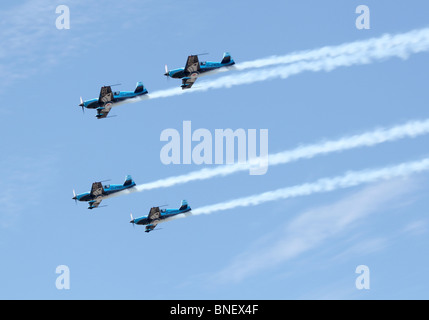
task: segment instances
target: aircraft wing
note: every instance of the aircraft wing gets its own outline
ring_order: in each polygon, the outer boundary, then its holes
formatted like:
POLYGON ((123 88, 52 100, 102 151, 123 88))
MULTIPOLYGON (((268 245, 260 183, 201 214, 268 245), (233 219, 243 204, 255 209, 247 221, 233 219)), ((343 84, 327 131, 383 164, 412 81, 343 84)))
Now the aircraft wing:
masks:
POLYGON ((104 190, 101 182, 96 182, 92 184, 91 192, 91 196, 96 197, 100 196, 102 195, 104 190))
POLYGON ((155 223, 153 224, 147 225, 145 231, 145 232, 149 233, 149 232, 154 230, 157 225, 157 223, 155 223))
POLYGON ((200 66, 198 56, 196 55, 190 55, 192 56, 188 56, 188 57, 185 68, 185 72, 192 73, 200 70, 200 66))
POLYGON ((107 117, 109 113, 113 106, 111 102, 107 102, 103 107, 98 107, 97 110, 97 114, 96 116, 98 119, 105 118, 107 117))
POLYGON ((161 215, 159 207, 153 207, 152 209, 151 207, 148 217, 149 220, 155 220, 159 219, 161 215))
POLYGON ((181 86, 183 90, 186 89, 190 89, 193 85, 197 79, 196 77, 184 77, 186 78, 182 78, 182 86, 181 86))
POLYGON ((113 98, 113 93, 110 86, 103 86, 100 91, 99 102, 100 105, 103 105, 107 103, 108 102, 112 102, 114 97, 113 98))
POLYGON ((148 217, 148 219, 153 221, 153 222, 147 225, 145 231, 145 232, 149 232, 155 229, 155 228, 159 222, 160 216, 161 218, 160 208, 158 207, 152 207, 150 210, 148 217))
POLYGON ((106 118, 111 109, 113 105, 114 99, 113 93, 110 86, 103 86, 100 91, 99 102, 99 106, 97 109, 97 113, 96 117, 99 119, 104 118, 106 118))
POLYGON ((98 207, 100 204, 102 200, 102 198, 100 197, 98 197, 94 200, 92 200, 88 202, 89 206, 88 209, 91 209, 98 208, 98 207))

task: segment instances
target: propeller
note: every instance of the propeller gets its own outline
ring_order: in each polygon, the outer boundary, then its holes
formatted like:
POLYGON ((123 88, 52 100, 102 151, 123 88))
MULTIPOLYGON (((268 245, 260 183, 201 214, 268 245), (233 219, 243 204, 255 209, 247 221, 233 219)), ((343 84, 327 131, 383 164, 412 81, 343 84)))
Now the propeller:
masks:
POLYGON ((164 75, 168 77, 169 77, 169 72, 167 64, 165 66, 165 71, 164 75))
POLYGON ((81 96, 80 98, 80 102, 79 106, 83 107, 82 108, 83 114, 84 112, 84 102, 81 96))
POLYGON ((77 204, 77 196, 75 190, 73 190, 73 195, 75 196, 71 199, 75 200, 76 206, 77 204))
POLYGON ((135 221, 133 217, 132 213, 130 213, 131 221, 129 222, 133 224, 133 227, 135 227, 135 221))

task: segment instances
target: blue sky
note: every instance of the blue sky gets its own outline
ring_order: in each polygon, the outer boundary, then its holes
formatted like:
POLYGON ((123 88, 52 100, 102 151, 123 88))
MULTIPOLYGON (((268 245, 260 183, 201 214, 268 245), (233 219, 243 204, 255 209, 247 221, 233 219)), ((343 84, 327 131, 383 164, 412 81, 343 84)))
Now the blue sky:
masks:
MULTIPOLYGON (((109 179, 118 184, 130 173, 138 185, 204 168, 198 165, 163 165, 160 160, 160 134, 164 129, 173 128, 181 132, 183 121, 191 120, 193 129, 269 129, 269 153, 293 149, 300 146, 427 118, 428 53, 418 53, 405 60, 392 58, 361 66, 342 67, 329 72, 304 72, 286 79, 275 79, 249 84, 133 103, 112 109, 116 118, 97 120, 90 109, 83 115, 78 105, 80 95, 85 99, 97 97, 101 85, 121 83, 120 90, 130 90, 141 80, 150 92, 177 87, 180 81, 163 77, 165 63, 171 68, 183 66, 188 54, 208 52, 207 60, 220 60, 224 51, 229 51, 237 63, 351 42, 428 27, 427 15, 429 4, 419 1, 312 1, 265 1, 263 6, 255 1, 126 1, 63 1, 36 0, 3 3, 0 12, 0 96, 0 174, 2 185, 0 193, 0 298, 49 299, 330 299, 368 299, 429 298, 428 259, 426 245, 429 239, 428 196, 428 172, 339 190, 181 219, 160 226, 162 230, 148 234, 129 224, 130 211, 135 217, 146 215, 151 206, 167 204, 174 208, 184 198, 195 208, 340 175, 348 171, 384 167, 427 157, 428 135, 319 156, 269 168, 266 175, 252 177, 247 172, 127 195, 103 201, 108 207, 90 211, 84 203, 74 204, 71 191, 86 192, 93 181, 109 179), (371 30, 357 30, 355 7, 365 3, 371 11, 371 30), (70 7, 71 30, 57 30, 55 9, 60 3, 70 7), (371 272, 371 290, 356 290, 357 265, 367 265, 371 272), (56 290, 57 265, 67 265, 70 269, 70 290, 56 290)), ((203 86, 205 78, 195 84, 203 86)))

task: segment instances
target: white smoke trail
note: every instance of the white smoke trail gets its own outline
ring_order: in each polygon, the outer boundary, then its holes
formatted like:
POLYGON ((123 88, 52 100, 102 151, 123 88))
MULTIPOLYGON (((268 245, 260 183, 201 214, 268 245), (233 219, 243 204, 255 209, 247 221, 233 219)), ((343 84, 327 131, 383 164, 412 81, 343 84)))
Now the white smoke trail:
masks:
POLYGON ((367 183, 371 183, 379 181, 402 177, 429 170, 429 157, 419 161, 403 163, 395 166, 386 167, 380 169, 349 172, 344 175, 331 178, 327 178, 321 179, 313 183, 307 183, 295 186, 275 190, 216 204, 197 208, 190 213, 182 216, 194 215, 209 214, 216 212, 242 207, 254 206, 277 200, 311 195, 317 193, 324 193, 346 188, 352 187, 367 183))
MULTIPOLYGON (((330 153, 344 151, 360 147, 368 147, 387 142, 391 142, 405 138, 414 138, 429 133, 429 119, 419 121, 411 121, 404 124, 395 126, 388 128, 382 128, 356 135, 344 137, 337 140, 332 140, 314 144, 298 147, 294 149, 272 154, 268 156, 269 165, 273 166, 288 163, 302 159, 309 159, 316 156, 330 153)), ((251 161, 246 164, 238 164, 228 165, 212 168, 206 168, 188 173, 183 175, 175 176, 136 186, 135 191, 140 192, 160 188, 164 188, 195 181, 204 180, 220 176, 224 176, 248 170, 254 166, 258 166, 258 161, 251 161)))
POLYGON ((415 44, 420 42, 422 51, 426 51, 424 42, 428 41, 427 40, 429 29, 414 30, 406 33, 394 35, 387 34, 382 37, 348 43, 336 46, 326 46, 318 49, 299 52, 281 56, 275 56, 236 64, 234 69, 241 71, 252 68, 256 68, 269 67, 274 65, 295 63, 297 62, 330 58, 334 58, 339 56, 356 55, 356 54, 370 56, 374 56, 374 58, 382 58, 387 50, 391 50, 394 56, 401 56, 405 59, 409 55, 411 47, 415 47, 415 44), (393 53, 394 49, 398 52, 393 53), (376 56, 381 53, 381 56, 376 56))
MULTIPOLYGON (((206 91, 211 89, 228 88, 234 86, 254 83, 277 78, 283 79, 308 71, 316 72, 323 71, 331 71, 337 68, 368 64, 394 57, 406 59, 413 54, 429 51, 429 27, 400 34, 393 35, 387 34, 382 37, 348 43, 337 46, 332 46, 280 56, 244 62, 229 69, 240 71, 256 68, 258 69, 220 77, 212 81, 201 81, 190 90, 183 90, 179 87, 156 91, 144 96, 128 100, 123 103, 128 103, 151 99, 165 98, 195 92, 206 91), (274 66, 273 68, 265 68, 274 66)), ((219 72, 228 70, 222 68, 219 72)))

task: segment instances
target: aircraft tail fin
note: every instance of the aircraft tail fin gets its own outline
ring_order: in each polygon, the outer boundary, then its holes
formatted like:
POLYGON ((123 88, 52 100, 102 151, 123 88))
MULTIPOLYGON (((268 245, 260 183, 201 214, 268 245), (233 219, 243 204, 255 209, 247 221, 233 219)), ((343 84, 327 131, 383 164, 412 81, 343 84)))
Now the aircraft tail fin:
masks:
POLYGON ((125 181, 123 185, 126 186, 136 185, 135 184, 135 183, 130 175, 127 175, 125 181))
POLYGON ((179 210, 185 210, 189 208, 188 202, 186 200, 182 200, 181 203, 181 208, 180 206, 179 210))
POLYGON ((137 82, 136 88, 134 92, 135 93, 140 93, 144 91, 145 89, 145 88, 142 82, 137 82))
POLYGON ((228 52, 225 52, 223 56, 223 58, 221 62, 223 64, 234 63, 234 61, 231 56, 228 52))

